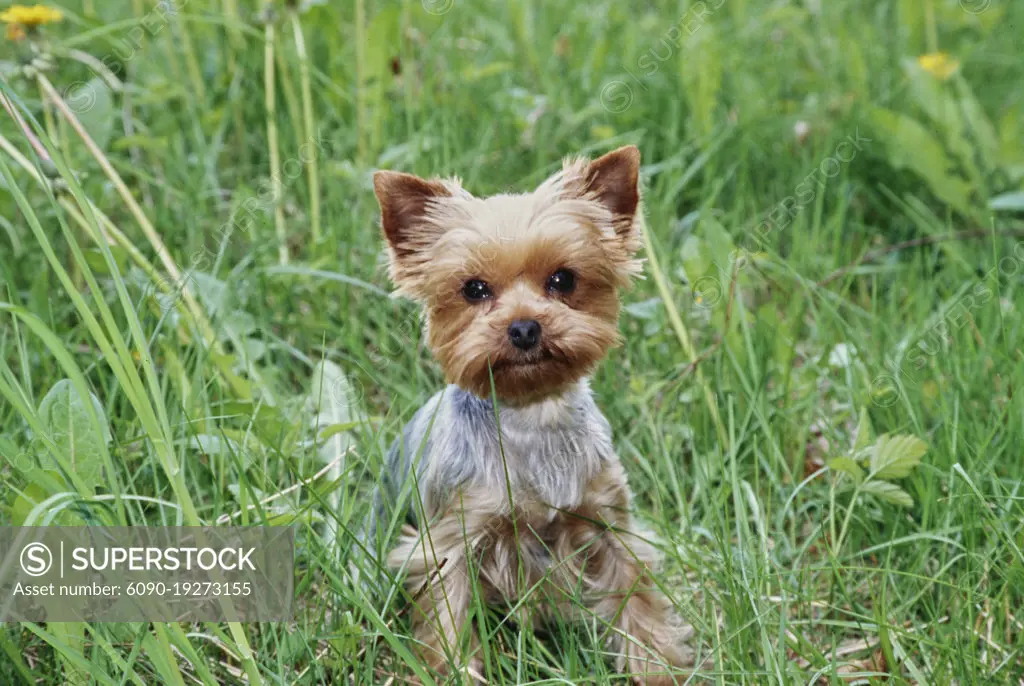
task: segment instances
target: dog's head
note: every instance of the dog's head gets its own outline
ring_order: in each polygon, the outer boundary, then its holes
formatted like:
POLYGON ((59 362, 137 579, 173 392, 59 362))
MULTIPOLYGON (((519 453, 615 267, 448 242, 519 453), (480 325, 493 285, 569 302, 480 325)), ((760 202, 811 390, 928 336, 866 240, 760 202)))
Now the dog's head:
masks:
POLYGON ((422 302, 426 312, 428 344, 450 381, 485 398, 491 394, 491 379, 497 396, 505 402, 527 402, 555 394, 590 372, 607 351, 618 342, 619 289, 641 270, 635 255, 640 243, 636 219, 640 200, 638 182, 640 155, 636 146, 625 146, 594 161, 572 159, 531 193, 476 198, 463 189, 458 180, 427 180, 399 172, 379 171, 373 179, 381 209, 382 227, 389 249, 391 276, 399 292, 422 302))

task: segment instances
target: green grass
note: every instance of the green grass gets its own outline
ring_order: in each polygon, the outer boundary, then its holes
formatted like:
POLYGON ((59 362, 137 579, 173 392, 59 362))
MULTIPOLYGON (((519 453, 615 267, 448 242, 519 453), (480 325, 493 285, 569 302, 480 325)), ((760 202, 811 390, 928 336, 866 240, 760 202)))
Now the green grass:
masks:
MULTIPOLYGON (((123 0, 67 4, 65 20, 22 42, 5 41, 2 90, 25 126, 0 113, 0 523, 148 524, 233 521, 297 525, 297 612, 290 624, 7 624, 0 627, 0 683, 384 683, 413 674, 406 598, 368 598, 347 569, 387 442, 443 380, 421 341, 414 307, 389 298, 370 176, 375 167, 460 177, 475 194, 531 189, 569 155, 637 143, 643 152, 648 253, 645 279, 629 292, 621 325, 627 342, 598 370, 593 385, 637 494, 637 511, 662 540, 667 563, 657 578, 695 629, 705 663, 689 683, 823 683, 1024 684, 1024 405, 1022 399, 1024 99, 1020 36, 1024 6, 1007 0, 778 1, 709 0, 705 3, 384 2, 324 3, 293 18, 283 3, 273 4, 274 32, 252 2, 178 1, 178 14, 123 0), (916 435, 929 446, 920 463, 856 483, 849 457, 884 434, 916 435), (42 401, 66 377, 81 430, 71 439, 42 401), (948 81, 922 71, 915 58, 941 50, 960 63, 948 81), (35 57, 29 43, 52 56, 43 80, 21 68, 35 57), (107 88, 75 49, 113 70, 115 89, 107 88), (266 60, 276 68, 268 120, 266 60), (76 130, 77 122, 96 142, 92 153, 76 130), (259 501, 302 483, 264 507, 259 501), (80 400, 92 392, 103 412, 80 400)), ((618 683, 599 622, 533 631, 478 607, 488 683, 618 683)))

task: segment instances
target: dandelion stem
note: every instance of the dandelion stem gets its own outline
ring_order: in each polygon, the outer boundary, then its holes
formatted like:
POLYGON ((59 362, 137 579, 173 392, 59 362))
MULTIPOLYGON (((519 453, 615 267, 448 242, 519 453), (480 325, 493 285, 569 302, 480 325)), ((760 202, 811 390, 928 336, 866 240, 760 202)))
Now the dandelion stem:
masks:
POLYGON ((355 5, 356 55, 356 109, 357 131, 357 160, 361 163, 366 163, 367 149, 366 137, 367 133, 366 110, 366 76, 365 33, 366 29, 365 4, 364 0, 356 0, 355 5))
POLYGON ((267 134, 270 158, 272 199, 274 206, 275 229, 278 242, 279 262, 283 265, 289 262, 288 250, 282 203, 283 199, 283 187, 280 169, 280 158, 276 117, 275 66, 275 29, 272 16, 265 23, 265 68, 264 79, 267 134))
MULTIPOLYGON (((304 137, 306 144, 309 144, 310 151, 306 164, 310 198, 311 234, 313 245, 317 244, 321 238, 318 158, 319 154, 318 148, 311 144, 316 138, 314 127, 314 119, 308 55, 298 13, 293 11, 291 18, 297 55, 299 60, 301 93, 303 106, 304 137)), ((300 146, 300 158, 302 158, 302 146, 300 146)))
MULTIPOLYGON (((237 65, 237 56, 244 48, 244 42, 237 27, 240 22, 238 9, 236 0, 223 0, 223 13, 226 19, 225 28, 228 36, 227 51, 227 59, 228 73, 238 76, 237 65)), ((230 99, 234 124, 234 134, 237 140, 238 149, 245 150, 246 145, 245 126, 239 99, 230 99)))
POLYGON ((199 105, 204 107, 206 103, 206 91, 201 69, 196 58, 191 36, 187 23, 182 20, 179 12, 173 12, 175 27, 181 38, 184 55, 186 69, 192 82, 192 86, 199 105))

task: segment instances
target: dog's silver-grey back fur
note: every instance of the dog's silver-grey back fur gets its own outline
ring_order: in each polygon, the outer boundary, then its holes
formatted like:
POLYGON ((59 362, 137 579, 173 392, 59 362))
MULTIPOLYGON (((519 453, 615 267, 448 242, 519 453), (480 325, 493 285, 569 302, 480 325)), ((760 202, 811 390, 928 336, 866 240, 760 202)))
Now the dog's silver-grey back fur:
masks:
POLYGON ((560 396, 521 407, 498 406, 497 417, 491 399, 483 399, 452 384, 432 397, 416 414, 390 448, 382 488, 378 490, 374 526, 390 519, 396 506, 402 506, 412 522, 431 519, 446 507, 453 492, 463 486, 482 486, 502 496, 510 491, 513 504, 525 502, 545 505, 555 510, 573 508, 581 504, 586 484, 608 462, 618 460, 613 449, 610 426, 594 401, 585 379, 560 396))

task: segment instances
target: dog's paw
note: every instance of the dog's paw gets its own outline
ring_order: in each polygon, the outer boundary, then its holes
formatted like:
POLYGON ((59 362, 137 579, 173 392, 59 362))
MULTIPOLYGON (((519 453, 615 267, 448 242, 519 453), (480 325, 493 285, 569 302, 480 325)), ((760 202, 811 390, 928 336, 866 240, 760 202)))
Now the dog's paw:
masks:
POLYGON ((484 674, 484 664, 480 659, 474 658, 467 663, 459 672, 465 677, 463 683, 472 684, 475 686, 482 685, 487 683, 484 674))
POLYGON ((671 675, 666 673, 652 674, 641 676, 634 676, 631 681, 637 686, 675 686, 682 682, 671 675))
POLYGON ((680 640, 659 641, 650 646, 642 646, 634 644, 626 644, 622 661, 633 683, 642 686, 669 686, 683 683, 687 675, 680 670, 694 667, 694 653, 686 643, 680 640))

